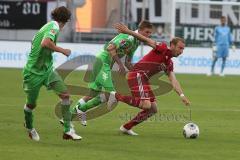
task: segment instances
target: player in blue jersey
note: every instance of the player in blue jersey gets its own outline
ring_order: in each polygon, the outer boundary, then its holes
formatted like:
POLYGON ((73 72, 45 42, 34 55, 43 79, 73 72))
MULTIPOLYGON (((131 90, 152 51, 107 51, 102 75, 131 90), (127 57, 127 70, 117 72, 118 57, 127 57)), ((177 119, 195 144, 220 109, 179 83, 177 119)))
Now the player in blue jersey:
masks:
POLYGON ((215 26, 214 37, 214 43, 215 41, 216 48, 214 48, 214 53, 215 53, 213 57, 213 61, 212 63, 210 75, 214 74, 214 69, 216 62, 219 59, 217 58, 222 58, 222 64, 220 74, 220 76, 224 76, 224 71, 223 73, 225 66, 226 60, 228 56, 229 52, 229 46, 234 44, 233 43, 231 32, 229 27, 227 26, 226 21, 226 17, 224 16, 222 16, 220 20, 222 24, 216 27, 215 26))

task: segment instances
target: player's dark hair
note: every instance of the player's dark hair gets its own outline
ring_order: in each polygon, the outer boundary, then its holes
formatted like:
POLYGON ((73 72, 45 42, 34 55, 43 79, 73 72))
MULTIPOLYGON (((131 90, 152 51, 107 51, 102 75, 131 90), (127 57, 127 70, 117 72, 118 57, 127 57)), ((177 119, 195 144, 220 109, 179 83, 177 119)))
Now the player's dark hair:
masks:
POLYGON ((70 18, 71 17, 71 13, 69 9, 68 9, 64 6, 60 6, 62 7, 58 7, 54 9, 51 13, 51 15, 52 19, 58 22, 66 23, 70 18))
POLYGON ((171 44, 175 45, 180 41, 183 43, 185 43, 185 40, 182 38, 178 37, 174 37, 170 42, 170 46, 171 44))
POLYGON ((149 21, 145 20, 143 20, 139 23, 138 28, 141 30, 145 28, 148 28, 153 29, 153 23, 152 25, 149 21))

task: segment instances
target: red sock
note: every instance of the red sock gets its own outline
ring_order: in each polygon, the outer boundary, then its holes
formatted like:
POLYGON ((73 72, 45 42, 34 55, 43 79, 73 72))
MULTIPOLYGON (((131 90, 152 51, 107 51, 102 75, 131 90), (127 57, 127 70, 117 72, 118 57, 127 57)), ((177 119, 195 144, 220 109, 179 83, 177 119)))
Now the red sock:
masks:
POLYGON ((147 119, 153 115, 153 114, 152 110, 144 110, 138 113, 134 118, 125 124, 124 123, 124 128, 125 128, 129 130, 133 127, 147 119))
POLYGON ((140 98, 138 98, 130 96, 125 96, 118 93, 117 92, 115 96, 117 100, 128 104, 135 107, 139 107, 140 102, 140 98))

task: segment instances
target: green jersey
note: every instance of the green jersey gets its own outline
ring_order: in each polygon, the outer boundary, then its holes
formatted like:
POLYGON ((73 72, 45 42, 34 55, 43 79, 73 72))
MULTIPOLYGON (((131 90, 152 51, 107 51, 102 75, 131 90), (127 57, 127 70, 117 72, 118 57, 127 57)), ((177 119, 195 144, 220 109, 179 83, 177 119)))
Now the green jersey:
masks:
POLYGON ((50 38, 56 45, 56 41, 59 33, 59 26, 57 22, 55 21, 50 21, 50 22, 44 25, 35 35, 32 41, 31 51, 28 57, 27 63, 24 68, 24 70, 31 72, 38 75, 44 75, 45 73, 49 73, 53 68, 53 59, 52 55, 53 51, 47 48, 45 48, 41 47, 41 43, 43 39, 48 38, 50 38))
POLYGON ((100 58, 101 58, 104 63, 111 64, 112 60, 111 56, 106 49, 109 44, 114 44, 116 47, 117 53, 120 58, 124 56, 124 55, 128 55, 128 56, 132 57, 133 55, 140 43, 136 38, 130 35, 126 34, 120 34, 118 35, 105 45, 103 50, 96 56, 100 58))

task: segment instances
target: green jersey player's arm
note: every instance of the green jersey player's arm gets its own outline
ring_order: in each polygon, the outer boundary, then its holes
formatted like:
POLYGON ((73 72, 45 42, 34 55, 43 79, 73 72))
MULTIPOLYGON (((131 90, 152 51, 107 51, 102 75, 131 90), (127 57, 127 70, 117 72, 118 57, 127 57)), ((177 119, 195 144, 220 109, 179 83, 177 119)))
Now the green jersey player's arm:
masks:
POLYGON ((128 70, 132 70, 133 66, 132 61, 132 56, 126 55, 125 60, 125 65, 128 70))
MULTIPOLYGON (((125 65, 128 70, 132 70, 133 66, 131 62, 132 61, 132 57, 127 55, 125 58, 125 65)), ((113 66, 115 61, 112 61, 110 66, 111 70, 113 66)))
POLYGON ((125 60, 125 65, 129 71, 130 70, 132 69, 132 65, 131 62, 132 56, 135 51, 136 50, 132 50, 134 44, 133 43, 133 39, 134 39, 131 35, 132 39, 128 37, 130 36, 126 34, 120 34, 118 35, 109 43, 115 46, 116 52, 120 51, 121 53, 121 51, 126 55, 125 60))
POLYGON ((135 37, 141 41, 145 43, 151 47, 155 49, 156 47, 156 41, 155 41, 150 38, 148 38, 144 36, 129 29, 128 28, 128 27, 123 24, 119 23, 115 23, 117 24, 114 24, 114 26, 118 31, 118 32, 127 34, 131 35, 135 37))
POLYGON ((125 59, 125 66, 126 66, 128 70, 132 70, 133 66, 132 62, 132 58, 137 48, 136 48, 132 46, 130 50, 126 56, 125 59))
POLYGON ((124 67, 122 63, 117 54, 117 49, 115 45, 111 43, 107 46, 107 50, 111 56, 113 60, 117 63, 119 67, 119 71, 123 74, 127 73, 126 72, 124 67))
POLYGON ((41 43, 41 46, 45 48, 50 48, 48 49, 52 50, 56 52, 59 52, 65 55, 65 56, 69 56, 71 52, 69 49, 66 49, 56 46, 54 42, 49 38, 44 38, 41 43))
POLYGON ((69 49, 65 49, 58 46, 56 46, 56 44, 54 42, 56 38, 56 33, 57 35, 58 30, 53 30, 53 29, 51 30, 45 34, 43 39, 41 43, 41 47, 47 48, 53 51, 62 53, 63 54, 66 56, 69 56, 71 52, 69 49))

